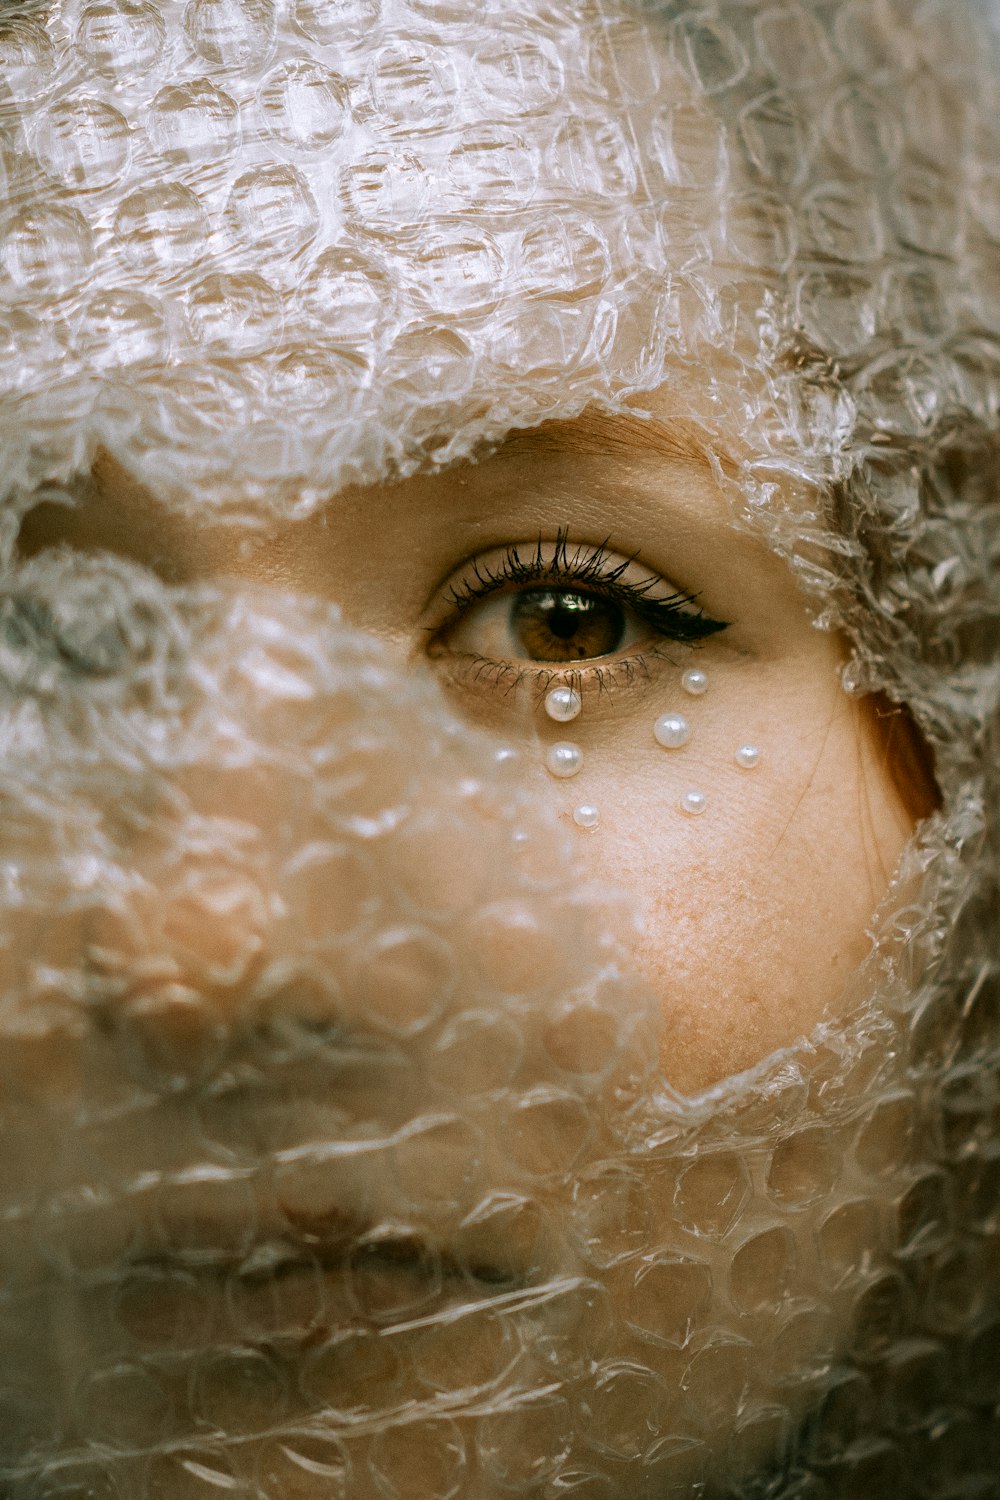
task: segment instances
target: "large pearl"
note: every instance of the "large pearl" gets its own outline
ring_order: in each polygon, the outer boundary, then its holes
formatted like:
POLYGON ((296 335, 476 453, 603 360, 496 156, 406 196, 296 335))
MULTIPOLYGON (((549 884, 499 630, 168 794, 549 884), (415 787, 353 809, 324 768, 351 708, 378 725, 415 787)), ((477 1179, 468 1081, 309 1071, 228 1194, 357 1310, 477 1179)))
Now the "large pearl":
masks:
POLYGON ((581 770, 583 762, 583 752, 578 745, 568 742, 557 742, 550 746, 545 757, 546 767, 553 776, 562 779, 573 777, 581 770))
POLYGON ((563 723, 572 721, 581 713, 582 701, 580 694, 570 686, 555 686, 547 693, 544 701, 545 711, 552 720, 563 723))
POLYGON ((744 769, 753 769, 759 764, 761 757, 761 751, 758 746, 748 743, 740 746, 735 752, 734 758, 737 765, 744 769))
POLYGON ((662 747, 670 749, 679 748, 686 744, 690 737, 690 727, 687 720, 681 715, 674 713, 668 713, 659 717, 654 723, 653 733, 656 740, 662 747))
POLYGON ((681 683, 684 690, 692 696, 702 696, 708 689, 708 678, 706 672, 699 668, 689 668, 682 676, 681 683))

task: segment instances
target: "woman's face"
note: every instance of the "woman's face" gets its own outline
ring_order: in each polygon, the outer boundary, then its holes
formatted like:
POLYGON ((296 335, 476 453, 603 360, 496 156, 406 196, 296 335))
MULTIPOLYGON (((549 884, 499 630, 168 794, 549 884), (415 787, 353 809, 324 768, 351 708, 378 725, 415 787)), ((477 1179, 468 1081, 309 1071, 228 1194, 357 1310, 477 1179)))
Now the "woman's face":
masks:
MULTIPOLYGON (((151 1460, 164 1500, 188 1495, 186 1469, 257 1481, 275 1498, 445 1493, 494 1500, 515 1482, 542 1496, 561 1474, 584 1494, 651 1496, 768 1463, 806 1412, 864 1289, 883 1296, 874 1248, 893 1235, 891 1194, 876 1212, 840 1161, 866 1112, 861 1082, 831 1089, 781 1053, 756 1081, 686 1104, 663 1087, 696 1094, 834 1020, 910 822, 840 672, 842 644, 814 626, 793 575, 756 536, 733 525, 725 496, 664 391, 655 423, 599 415, 516 435, 481 463, 337 496, 313 518, 260 533, 178 522, 104 458, 79 508, 39 507, 26 521, 21 546, 40 568, 56 542, 155 568, 174 585, 214 587, 242 603, 194 675, 206 695, 198 750, 143 791, 125 762, 96 817, 117 852, 106 874, 91 877, 82 930, 43 918, 21 937, 21 959, 80 968, 100 1034, 90 1044, 40 1010, 36 1045, 10 1052, 19 1087, 59 1119, 68 1045, 93 1120, 62 1162, 63 1179, 116 1185, 59 1192, 49 1204, 29 1302, 55 1278, 74 1335, 55 1340, 63 1373, 104 1427, 157 1452, 160 1432, 185 1445, 151 1460), (436 678, 458 720, 515 751, 516 811, 489 790, 489 763, 440 767, 440 715, 414 688, 436 678), (317 598, 381 647, 369 662, 334 623, 315 631, 317 598), (547 754, 571 735, 584 760, 574 777, 552 775, 547 754), (591 879, 638 911, 639 933, 586 892, 591 879), (579 695, 578 716, 554 722, 544 704, 558 686, 579 695), (374 679, 345 710, 329 680, 339 672, 374 679), (691 730, 683 746, 658 743, 653 725, 681 714, 691 730), (564 826, 569 848, 552 847, 547 817, 564 826), (150 1079, 135 1054, 169 1060, 150 1079), (598 826, 579 826, 579 807, 597 808, 598 826)), ((873 1119, 880 1174, 905 1123, 873 1119)), ((35 1349, 51 1352, 33 1314, 35 1349)))
POLYGON ((489 458, 397 484, 341 492, 312 519, 256 534, 172 518, 108 459, 100 460, 83 506, 36 508, 21 531, 23 553, 61 542, 124 554, 181 584, 235 582, 289 589, 338 604, 347 623, 381 639, 400 669, 437 675, 459 715, 525 751, 525 773, 574 834, 585 870, 635 900, 643 923, 634 950, 640 973, 661 999, 663 1072, 674 1087, 689 1093, 743 1070, 835 1015, 846 981, 870 947, 866 929, 912 826, 878 745, 840 679, 845 647, 834 632, 818 630, 793 574, 756 535, 734 526, 731 509, 693 428, 677 418, 669 385, 652 397, 653 422, 598 413, 514 436, 489 458), (567 741, 582 750, 582 769, 564 780, 545 769, 549 748, 567 741), (545 697, 559 685, 577 691, 582 707, 569 722, 550 718, 545 697), (681 716, 690 732, 682 746, 663 746, 653 731, 663 715, 681 716), (684 674, 693 668, 708 684, 698 696, 684 688, 684 674), (597 828, 574 824, 580 806, 597 808, 597 828), (683 798, 692 790, 704 796, 704 811, 686 812, 683 798), (740 765, 736 753, 748 744, 760 751, 752 766, 740 765), (679 599, 672 613, 649 614, 648 604, 679 599))
MULTIPOLYGON (((270 238, 248 248, 242 189, 195 162, 175 198, 126 202, 100 229, 135 287, 183 302, 185 382, 217 390, 226 363, 294 365, 304 387, 331 367, 267 345, 271 293, 289 309, 371 320, 347 259, 341 302, 327 261, 295 287, 294 216, 359 168, 337 203, 369 250, 378 242, 386 299, 404 305, 415 276, 455 349, 473 350, 492 316, 510 336, 470 363, 527 422, 479 461, 339 488, 298 519, 279 474, 271 519, 254 526, 219 520, 210 487, 177 497, 177 464, 162 502, 135 475, 152 469, 144 438, 130 463, 101 448, 72 505, 43 499, 20 526, 16 650, 38 625, 67 639, 10 710, 6 740, 28 768, 7 826, 26 875, 9 881, 9 1076, 24 1131, 46 1122, 45 1168, 10 1170, 11 1380, 27 1388, 3 1463, 31 1496, 42 1452, 69 1486, 93 1435, 103 1484, 178 1500, 220 1487, 279 1497, 586 1495, 688 1493, 700 1474, 734 1477, 773 1454, 847 1337, 848 1313, 878 1281, 876 1246, 894 1230, 867 1197, 882 1165, 843 1166, 866 1107, 835 1046, 773 1060, 743 1086, 732 1078, 835 1019, 912 823, 858 705, 841 687, 844 642, 816 626, 793 574, 750 527, 733 524, 732 478, 760 449, 736 417, 762 374, 668 356, 641 419, 600 408, 619 375, 586 360, 631 355, 626 316, 583 354, 547 340, 589 306, 591 262, 529 264, 556 183, 602 216, 623 142, 606 128, 631 90, 647 113, 676 86, 663 155, 621 175, 626 199, 657 172, 675 175, 657 278, 699 262, 703 288, 733 281, 733 266, 711 259, 719 233, 718 131, 656 36, 617 5, 572 26, 627 25, 584 57, 552 50, 550 8, 538 9, 539 50, 502 31, 474 54, 490 87, 541 91, 517 127, 530 149, 463 136, 448 166, 466 240, 414 242, 379 219, 394 203, 366 130, 384 134, 393 162, 434 136, 415 112, 456 43, 454 6, 414 5, 433 65, 381 51, 359 88, 358 135, 316 154, 333 85, 290 71, 242 101, 269 152, 278 138, 295 171, 253 186, 270 238), (523 259, 484 312, 478 236, 502 238, 496 195, 523 193, 526 159, 547 164, 515 207, 523 259), (239 230, 233 283, 164 264, 202 234, 188 196, 225 201, 210 251, 239 230), (554 384, 598 397, 582 414, 534 427, 554 384), (135 678, 115 697, 117 650, 134 656, 135 678), (559 68, 581 88, 569 130, 559 68), (572 691, 572 717, 552 717, 550 692, 572 691), (91 605, 73 604, 76 577, 97 579, 91 605), (118 613, 104 666, 103 608, 118 613), (544 324, 544 360, 525 334, 544 324)), ((403 404, 435 456, 483 397, 475 383, 439 400, 441 337, 403 329, 359 396, 325 395, 324 420, 346 448, 403 404)), ((182 22, 199 69, 273 21, 269 7, 199 4, 182 22)), ((29 294, 45 280, 49 242, 34 208, 5 240, 3 273, 29 294)), ((70 115, 55 113, 34 141, 82 215, 89 211, 70 115)), ((73 43, 120 119, 125 100, 93 6, 73 43)), ((124 6, 129 45, 160 25, 149 6, 124 6)), ((207 95, 165 100, 157 79, 157 130, 207 95)), ((213 148, 232 122, 215 94, 210 134, 190 149, 213 148)), ((82 344, 119 304, 82 308, 82 344)), ((167 155, 181 177, 187 139, 174 131, 167 155)), ((93 128, 103 150, 119 129, 106 112, 93 128)), ((197 400, 179 440, 198 448, 197 400)), ((295 24, 316 35, 315 8, 298 5, 295 24)), ((801 490, 771 497, 808 517, 801 490)), ((682 294, 675 346, 694 316, 682 294)))

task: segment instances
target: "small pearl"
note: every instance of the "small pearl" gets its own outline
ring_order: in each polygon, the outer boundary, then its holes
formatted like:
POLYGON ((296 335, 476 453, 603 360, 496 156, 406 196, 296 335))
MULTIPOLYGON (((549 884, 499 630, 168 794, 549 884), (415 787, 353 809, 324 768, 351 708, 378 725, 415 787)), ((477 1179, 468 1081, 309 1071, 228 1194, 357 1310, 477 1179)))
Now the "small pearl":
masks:
POLYGON ((681 680, 682 686, 686 692, 693 696, 702 696, 708 689, 708 677, 704 670, 697 668, 691 668, 684 672, 681 680))
POLYGON ((761 757, 761 751, 759 747, 749 743, 740 746, 736 751, 734 758, 737 765, 744 769, 752 769, 758 765, 761 757))
POLYGON ((706 807, 706 797, 704 793, 693 788, 684 793, 680 800, 680 808, 686 813, 693 816, 702 814, 706 807))
POLYGON ((578 745, 568 742, 557 742, 549 747, 545 759, 546 767, 553 776, 563 779, 574 776, 581 770, 583 762, 583 753, 578 745))
POLYGON ((573 819, 577 826, 585 830, 591 831, 598 827, 600 820, 599 808, 591 804, 581 804, 573 811, 573 819))
POLYGON ((683 716, 673 713, 668 713, 659 717, 654 723, 653 732, 656 741, 665 748, 671 749, 681 747, 688 742, 690 735, 690 727, 687 721, 683 716))
POLYGON ((576 690, 568 686, 556 686, 547 693, 544 701, 546 714, 553 720, 561 723, 573 721, 580 713, 582 708, 582 698, 576 690))

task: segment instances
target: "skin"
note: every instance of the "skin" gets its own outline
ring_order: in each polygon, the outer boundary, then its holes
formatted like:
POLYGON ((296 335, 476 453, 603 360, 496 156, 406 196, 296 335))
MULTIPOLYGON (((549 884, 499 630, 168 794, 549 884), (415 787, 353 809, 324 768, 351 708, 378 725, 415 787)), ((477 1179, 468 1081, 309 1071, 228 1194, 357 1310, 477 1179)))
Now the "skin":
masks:
POLYGON ((643 927, 634 953, 640 970, 662 998, 664 1072, 677 1089, 691 1093, 751 1066, 835 1014, 845 982, 870 947, 866 929, 913 825, 857 705, 839 685, 844 646, 835 634, 816 630, 793 574, 759 539, 733 526, 727 500, 710 467, 672 419, 667 389, 653 397, 654 437, 641 447, 612 419, 563 424, 515 435, 489 458, 381 488, 342 492, 313 518, 270 533, 201 525, 156 505, 107 454, 97 461, 86 502, 72 511, 49 503, 28 514, 19 544, 23 556, 58 543, 132 556, 176 582, 231 580, 306 593, 339 603, 348 622, 383 639, 401 665, 428 664, 466 719, 531 748, 536 767, 547 744, 569 738, 584 750, 584 770, 569 783, 537 773, 540 786, 568 820, 581 801, 600 808, 600 829, 580 836, 589 870, 637 898, 643 927), (459 627, 448 594, 480 558, 494 565, 511 544, 526 558, 564 531, 569 551, 606 544, 611 563, 636 558, 628 577, 656 580, 656 594, 691 593, 704 613, 729 625, 695 647, 658 639, 638 620, 619 651, 572 664, 527 659, 503 621, 504 605, 473 604, 459 627), (540 704, 545 689, 564 680, 580 688, 584 710, 571 726, 549 721, 540 704), (693 726, 692 741, 681 751, 663 751, 652 738, 652 723, 666 711, 684 712, 693 726), (680 691, 680 673, 692 662, 708 673, 709 692, 697 700, 680 691), (697 819, 679 812, 678 799, 689 786, 705 790, 709 808, 697 819), (762 747, 761 765, 749 773, 736 767, 732 752, 747 740, 762 747))

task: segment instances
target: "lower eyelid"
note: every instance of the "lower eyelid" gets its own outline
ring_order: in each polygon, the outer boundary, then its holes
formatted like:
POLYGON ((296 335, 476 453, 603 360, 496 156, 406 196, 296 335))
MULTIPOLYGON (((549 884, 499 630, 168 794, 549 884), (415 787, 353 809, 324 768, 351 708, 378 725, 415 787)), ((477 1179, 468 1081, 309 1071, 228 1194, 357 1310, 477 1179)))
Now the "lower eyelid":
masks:
POLYGON ((562 684, 574 686, 586 701, 592 697, 610 702, 614 695, 638 683, 654 682, 660 669, 674 671, 682 662, 674 651, 675 643, 661 638, 648 643, 641 651, 613 658, 595 658, 589 663, 549 664, 507 660, 498 661, 473 654, 445 654, 441 671, 455 686, 482 696, 510 697, 524 688, 540 701, 551 685, 562 684))

